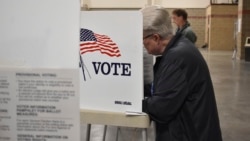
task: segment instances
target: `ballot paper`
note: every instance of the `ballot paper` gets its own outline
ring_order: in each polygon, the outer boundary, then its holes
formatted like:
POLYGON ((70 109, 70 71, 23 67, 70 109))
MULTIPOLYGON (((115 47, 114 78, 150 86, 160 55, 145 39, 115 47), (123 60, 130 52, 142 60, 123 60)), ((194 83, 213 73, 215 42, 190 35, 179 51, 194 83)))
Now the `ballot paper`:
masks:
POLYGON ((128 116, 143 116, 148 115, 146 113, 142 112, 131 111, 127 111, 124 113, 128 116))

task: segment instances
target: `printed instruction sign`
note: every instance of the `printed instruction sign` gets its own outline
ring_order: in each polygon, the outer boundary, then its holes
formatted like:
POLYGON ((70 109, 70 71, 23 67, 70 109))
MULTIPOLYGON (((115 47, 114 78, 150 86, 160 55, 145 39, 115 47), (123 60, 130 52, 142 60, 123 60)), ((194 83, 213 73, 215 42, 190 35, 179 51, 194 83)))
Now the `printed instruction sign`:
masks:
POLYGON ((143 57, 142 34, 142 17, 140 11, 81 11, 81 18, 80 41, 80 102, 81 108, 88 109, 101 110, 117 112, 133 111, 140 112, 142 111, 143 88, 143 57))
POLYGON ((1 67, 0 72, 0 141, 75 141, 79 140, 80 130, 79 123, 80 117, 79 110, 79 84, 78 69, 31 69, 2 69, 1 67))

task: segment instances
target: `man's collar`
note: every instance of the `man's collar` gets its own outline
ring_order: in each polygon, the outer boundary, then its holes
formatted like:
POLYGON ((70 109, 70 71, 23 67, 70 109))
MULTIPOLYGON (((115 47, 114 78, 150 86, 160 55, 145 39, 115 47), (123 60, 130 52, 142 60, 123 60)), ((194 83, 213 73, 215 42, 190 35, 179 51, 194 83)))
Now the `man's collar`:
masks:
POLYGON ((173 37, 168 44, 165 49, 162 55, 165 55, 169 49, 173 47, 174 45, 179 39, 182 35, 180 32, 178 32, 174 35, 176 36, 173 36, 173 37))

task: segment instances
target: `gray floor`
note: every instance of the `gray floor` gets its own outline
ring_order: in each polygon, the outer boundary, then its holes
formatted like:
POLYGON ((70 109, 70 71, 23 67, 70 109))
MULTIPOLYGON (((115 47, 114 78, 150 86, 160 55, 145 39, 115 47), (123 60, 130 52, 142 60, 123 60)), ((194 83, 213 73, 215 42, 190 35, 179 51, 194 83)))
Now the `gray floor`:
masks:
MULTIPOLYGON (((236 60, 232 59, 233 52, 229 51, 207 51, 201 49, 201 51, 208 64, 214 85, 217 102, 222 132, 224 141, 250 141, 250 62, 246 62, 243 60, 236 60)), ((119 141, 142 141, 141 133, 141 129, 133 128, 124 128, 124 127, 119 130, 119 141)), ((102 141, 104 125, 93 125, 91 132, 91 141, 102 141)), ((108 126, 106 137, 106 141, 116 141, 116 135, 117 127, 112 126, 108 126)), ((86 135, 86 125, 82 124, 81 127, 81 141, 85 141, 86 135)), ((154 141, 154 131, 153 126, 148 130, 148 141, 154 141)))

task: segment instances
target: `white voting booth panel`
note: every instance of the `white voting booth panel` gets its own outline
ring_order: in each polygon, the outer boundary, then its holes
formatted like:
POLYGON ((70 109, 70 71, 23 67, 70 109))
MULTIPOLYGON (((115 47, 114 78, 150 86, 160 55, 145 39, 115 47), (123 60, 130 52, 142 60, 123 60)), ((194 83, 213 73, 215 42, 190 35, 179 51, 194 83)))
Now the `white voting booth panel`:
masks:
POLYGON ((77 55, 79 43, 79 19, 80 5, 78 0, 69 1, 51 0, 36 1, 32 0, 0 0, 0 16, 1 20, 0 27, 0 66, 7 66, 35 67, 42 68, 40 67, 56 68, 76 68, 78 65, 78 55, 77 55))
POLYGON ((80 141, 80 136, 79 77, 79 33, 80 11, 80 4, 79 0, 62 1, 60 0, 44 0, 40 1, 28 0, 1 0, 0 5, 0 101, 0 141, 7 141, 35 140, 43 141, 80 141))
POLYGON ((86 109, 102 110, 107 111, 120 112, 131 111, 142 112, 143 86, 143 59, 142 36, 142 17, 140 11, 81 11, 81 25, 80 60, 81 64, 80 71, 80 107, 86 109))

